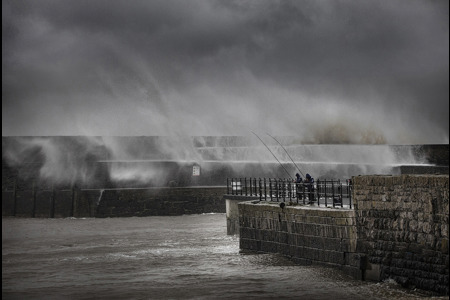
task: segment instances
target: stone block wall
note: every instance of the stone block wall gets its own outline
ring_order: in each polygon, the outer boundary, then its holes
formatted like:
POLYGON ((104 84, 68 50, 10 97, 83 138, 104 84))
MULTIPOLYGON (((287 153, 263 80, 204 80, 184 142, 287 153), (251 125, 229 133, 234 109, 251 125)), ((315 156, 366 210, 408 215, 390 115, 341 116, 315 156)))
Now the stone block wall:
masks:
POLYGON ((162 215, 174 215, 208 213, 225 213, 225 201, 222 196, 226 193, 226 187, 202 187, 180 188, 169 188, 125 189, 93 189, 85 190, 81 189, 61 190, 24 190, 2 191, 2 216, 57 218, 72 217, 120 217, 162 215))
POLYGON ((259 197, 232 195, 226 195, 224 196, 226 207, 226 211, 227 231, 227 235, 234 235, 239 234, 239 209, 238 204, 241 202, 249 201, 251 200, 258 201, 259 197))
POLYGON ((225 201, 222 196, 226 191, 226 187, 200 187, 198 188, 162 188, 140 189, 133 189, 132 191, 124 189, 116 190, 105 190, 101 196, 95 217, 119 217, 136 216, 167 215, 197 214, 202 213, 225 213, 225 201))
POLYGON ((380 270, 380 280, 391 278, 405 286, 429 290, 448 295, 449 271, 449 175, 402 175, 400 176, 363 176, 353 177, 354 190, 353 197, 355 203, 356 223, 358 238, 357 250, 367 254, 369 268, 380 270))
POLYGON ((277 253, 285 255, 302 264, 321 264, 336 267, 351 275, 355 278, 363 279, 364 255, 356 252, 357 238, 355 215, 354 210, 326 209, 317 209, 304 206, 286 206, 282 208, 276 203, 258 202, 260 203, 242 202, 238 204, 239 212, 240 248, 246 250, 277 253))
POLYGON ((264 252, 274 252, 288 256, 301 263, 316 263, 337 267, 356 278, 379 280, 392 279, 406 287, 427 290, 443 295, 449 295, 449 175, 410 175, 384 176, 370 175, 353 177, 353 192, 354 210, 317 208, 304 206, 287 206, 283 208, 277 203, 250 201, 238 203, 240 244, 241 249, 264 252))

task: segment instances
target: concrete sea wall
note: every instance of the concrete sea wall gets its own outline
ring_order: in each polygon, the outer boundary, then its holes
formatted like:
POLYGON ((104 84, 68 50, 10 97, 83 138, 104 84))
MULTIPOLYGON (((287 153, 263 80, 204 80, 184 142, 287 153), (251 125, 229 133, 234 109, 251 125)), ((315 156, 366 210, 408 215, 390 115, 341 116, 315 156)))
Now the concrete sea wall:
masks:
POLYGON ((163 215, 174 215, 208 213, 225 213, 225 202, 222 195, 226 193, 226 187, 195 187, 171 188, 165 187, 163 188, 131 189, 97 189, 45 190, 2 190, 2 216, 57 218, 72 217, 121 217, 163 215))
POLYGON ((305 206, 291 206, 287 205, 283 208, 277 203, 250 201, 238 203, 240 244, 241 249, 246 250, 281 253, 301 263, 329 265, 340 269, 356 278, 376 280, 392 279, 406 287, 414 287, 448 295, 449 269, 449 175, 402 175, 398 176, 361 176, 353 177, 354 210, 316 208, 305 206))

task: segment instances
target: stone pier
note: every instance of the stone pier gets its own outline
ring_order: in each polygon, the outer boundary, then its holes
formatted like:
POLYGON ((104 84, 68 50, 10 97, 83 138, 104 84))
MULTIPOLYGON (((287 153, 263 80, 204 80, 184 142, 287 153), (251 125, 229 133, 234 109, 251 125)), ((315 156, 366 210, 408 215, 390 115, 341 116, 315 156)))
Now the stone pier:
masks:
MULTIPOLYGON (((233 200, 238 202, 240 249, 252 251, 281 253, 303 264, 320 264, 338 268, 355 278, 370 280, 381 280, 392 279, 406 287, 423 289, 445 295, 449 295, 449 175, 413 175, 381 176, 353 176, 353 189, 354 209, 308 207, 300 205, 282 205, 268 202, 233 200)), ((231 224, 230 232, 236 231, 235 212, 227 213, 227 224, 231 224)), ((230 203, 230 207, 235 207, 236 203, 230 203)))

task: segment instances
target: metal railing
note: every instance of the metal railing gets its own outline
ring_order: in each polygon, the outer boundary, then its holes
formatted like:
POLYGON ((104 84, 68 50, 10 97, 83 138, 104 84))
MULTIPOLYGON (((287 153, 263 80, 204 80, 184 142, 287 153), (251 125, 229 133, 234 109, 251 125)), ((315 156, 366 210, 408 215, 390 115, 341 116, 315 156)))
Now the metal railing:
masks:
POLYGON ((260 201, 269 201, 284 202, 288 201, 292 203, 303 204, 313 204, 318 206, 333 207, 341 207, 352 208, 352 187, 351 180, 339 181, 341 180, 318 180, 313 183, 296 183, 289 179, 271 178, 227 178, 227 194, 251 197, 259 197, 260 201))

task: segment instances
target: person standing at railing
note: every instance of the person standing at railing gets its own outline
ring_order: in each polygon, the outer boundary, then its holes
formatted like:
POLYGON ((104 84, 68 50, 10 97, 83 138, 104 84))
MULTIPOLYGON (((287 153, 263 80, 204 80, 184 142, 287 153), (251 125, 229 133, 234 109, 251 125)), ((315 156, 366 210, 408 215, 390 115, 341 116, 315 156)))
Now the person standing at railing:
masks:
POLYGON ((309 201, 308 205, 314 201, 314 179, 308 172, 304 181, 304 183, 305 187, 308 193, 309 201))
POLYGON ((300 174, 298 173, 295 174, 296 178, 294 181, 296 184, 296 195, 298 199, 302 199, 303 184, 303 180, 300 174))

